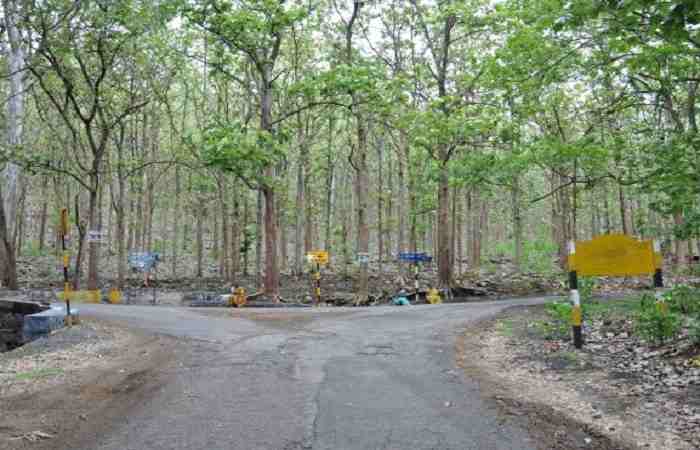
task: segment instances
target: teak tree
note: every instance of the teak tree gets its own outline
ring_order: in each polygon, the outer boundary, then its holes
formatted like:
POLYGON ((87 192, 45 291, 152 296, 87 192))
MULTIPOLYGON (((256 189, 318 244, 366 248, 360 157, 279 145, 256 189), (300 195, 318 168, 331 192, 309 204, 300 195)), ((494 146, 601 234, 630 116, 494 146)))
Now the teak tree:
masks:
MULTIPOLYGON (((302 19, 306 13, 303 9, 287 6, 285 0, 259 0, 243 1, 235 7, 231 2, 218 0, 208 0, 198 2, 186 12, 191 21, 207 32, 230 51, 246 58, 254 69, 259 107, 259 130, 257 137, 263 146, 248 149, 264 153, 256 156, 252 154, 247 155, 265 161, 261 169, 262 173, 255 174, 255 187, 262 192, 264 199, 265 262, 264 291, 267 296, 275 300, 279 298, 278 223, 278 210, 276 190, 276 158, 273 149, 276 145, 274 110, 275 82, 279 74, 275 70, 286 34, 294 23, 302 19)), ((237 164, 235 160, 225 158, 216 160, 223 168, 237 164)), ((241 78, 227 72, 235 80, 245 84, 241 78)), ((241 170, 234 170, 241 176, 245 176, 241 170)))
MULTIPOLYGON (((132 97, 124 88, 132 73, 131 69, 137 58, 129 44, 147 31, 139 10, 144 6, 136 0, 119 0, 107 3, 77 3, 54 0, 39 4, 25 3, 25 26, 30 31, 32 55, 28 68, 42 91, 59 114, 76 146, 71 153, 72 168, 58 167, 47 161, 37 161, 40 166, 69 176, 88 191, 89 197, 87 222, 89 230, 100 231, 99 215, 101 206, 98 202, 111 135, 120 124, 147 104, 149 99, 132 97)), ((91 241, 88 250, 88 290, 98 289, 99 243, 91 241)))

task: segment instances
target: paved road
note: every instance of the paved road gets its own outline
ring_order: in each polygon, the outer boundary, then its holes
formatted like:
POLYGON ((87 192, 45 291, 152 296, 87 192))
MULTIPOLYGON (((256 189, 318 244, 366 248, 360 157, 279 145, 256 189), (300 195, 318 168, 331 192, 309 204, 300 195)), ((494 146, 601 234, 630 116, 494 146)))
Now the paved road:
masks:
POLYGON ((168 381, 142 401, 91 448, 115 450, 135 449, 239 449, 243 450, 344 449, 529 449, 537 446, 526 431, 501 421, 494 410, 482 401, 478 387, 455 366, 454 344, 457 334, 478 320, 493 315, 509 305, 542 302, 537 299, 504 302, 457 305, 311 310, 272 309, 242 312, 219 309, 198 310, 170 307, 81 305, 81 315, 121 321, 134 328, 186 338, 190 349, 167 375, 168 381))

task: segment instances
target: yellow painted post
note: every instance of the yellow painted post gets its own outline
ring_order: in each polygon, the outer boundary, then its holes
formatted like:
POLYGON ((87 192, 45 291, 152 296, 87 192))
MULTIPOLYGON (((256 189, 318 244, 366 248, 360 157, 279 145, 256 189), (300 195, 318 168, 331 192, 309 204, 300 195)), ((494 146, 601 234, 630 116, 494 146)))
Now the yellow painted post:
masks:
POLYGON ((320 264, 317 260, 316 267, 316 271, 315 275, 316 283, 316 301, 317 305, 319 305, 321 301, 321 277, 320 268, 320 264))
POLYGON ((319 305, 321 301, 321 274, 320 269, 321 265, 328 264, 329 260, 329 256, 328 252, 324 251, 315 251, 307 253, 307 258, 309 262, 315 263, 315 271, 313 275, 314 283, 314 301, 316 305, 319 305))
POLYGON ((428 293, 426 297, 429 304, 441 304, 442 300, 439 292, 438 289, 432 288, 427 291, 429 292, 428 293))
MULTIPOLYGON (((582 322, 582 313, 578 288, 578 275, 574 265, 570 265, 569 279, 570 297, 572 308, 571 319, 573 340, 575 348, 580 349, 583 345, 582 322)), ((569 245, 569 257, 572 261, 576 256, 576 243, 572 241, 569 245)))
POLYGON ((110 289, 108 296, 110 304, 117 304, 121 303, 121 301, 122 297, 121 292, 118 288, 114 287, 110 289))
POLYGON ((234 290, 233 301, 236 306, 240 308, 241 307, 245 306, 246 302, 247 304, 246 292, 245 288, 241 287, 238 288, 234 290))

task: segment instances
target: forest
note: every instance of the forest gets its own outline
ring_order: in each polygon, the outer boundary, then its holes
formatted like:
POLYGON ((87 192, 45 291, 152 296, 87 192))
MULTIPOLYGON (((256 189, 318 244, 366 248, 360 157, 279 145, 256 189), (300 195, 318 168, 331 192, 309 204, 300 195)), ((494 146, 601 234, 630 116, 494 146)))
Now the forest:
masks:
POLYGON ((279 298, 281 275, 298 276, 308 271, 306 253, 317 250, 329 251, 331 269, 353 273, 357 298, 367 298, 369 272, 382 271, 406 251, 433 255, 439 287, 451 286, 463 272, 506 259, 519 271, 557 275, 565 267, 568 242, 613 232, 658 240, 673 270, 687 271, 700 251, 700 143, 696 105, 700 75, 700 4, 691 0, 2 0, 1 47, 0 244, 2 285, 16 290, 21 284, 21 264, 45 258, 56 268, 43 276, 60 281, 60 212, 67 207, 71 224, 71 275, 74 288, 123 287, 130 276, 128 257, 134 252, 157 252, 162 260, 160 278, 214 277, 232 285, 242 275, 254 275, 266 297, 279 298))

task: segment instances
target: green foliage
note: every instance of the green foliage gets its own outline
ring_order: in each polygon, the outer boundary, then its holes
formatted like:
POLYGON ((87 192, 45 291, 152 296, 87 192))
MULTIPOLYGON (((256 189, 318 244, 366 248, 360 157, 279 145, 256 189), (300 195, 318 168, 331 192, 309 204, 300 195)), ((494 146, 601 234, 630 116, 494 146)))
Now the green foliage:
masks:
POLYGON ((635 320, 635 332, 647 342, 652 343, 660 344, 674 338, 679 332, 682 325, 682 321, 679 315, 671 311, 666 311, 655 304, 651 305, 646 304, 636 315, 635 320))
POLYGON ((688 320, 688 336, 691 342, 697 346, 700 346, 700 314, 688 320))
POLYGON ((62 375, 64 373, 64 369, 60 368, 45 368, 33 370, 29 372, 23 372, 15 374, 15 380, 19 381, 24 380, 31 380, 62 375))
POLYGON ((501 320, 497 322, 497 331, 504 336, 512 337, 514 334, 514 325, 512 320, 501 320))
POLYGON ((664 298, 672 312, 688 315, 700 313, 700 293, 698 290, 687 285, 682 284, 673 287, 672 289, 664 294, 664 298))
POLYGON ((253 243, 255 240, 255 225, 249 225, 243 229, 243 237, 241 241, 240 250, 239 250, 241 254, 247 253, 251 251, 253 243))
MULTIPOLYGON (((525 272, 531 272, 541 274, 552 274, 556 269, 553 258, 557 250, 557 245, 544 233, 538 233, 538 236, 527 239, 522 242, 523 249, 521 270, 525 272)), ((515 245, 512 239, 506 242, 499 242, 490 248, 490 255, 496 256, 507 255, 514 258, 515 252, 515 245)))
POLYGON ((284 156, 283 136, 271 134, 261 130, 246 130, 244 126, 236 123, 221 125, 213 125, 204 130, 203 135, 202 157, 206 164, 235 174, 250 185, 258 184, 262 185, 272 183, 272 180, 265 179, 263 175, 265 169, 282 160, 284 156))
POLYGON ((572 307, 569 303, 561 302, 553 302, 545 305, 545 310, 552 320, 543 321, 538 324, 546 339, 565 339, 569 334, 571 329, 570 322, 572 307))
POLYGON ((596 286, 596 279, 593 277, 580 277, 578 281, 578 288, 580 299, 583 304, 589 303, 592 299, 594 290, 596 286))

